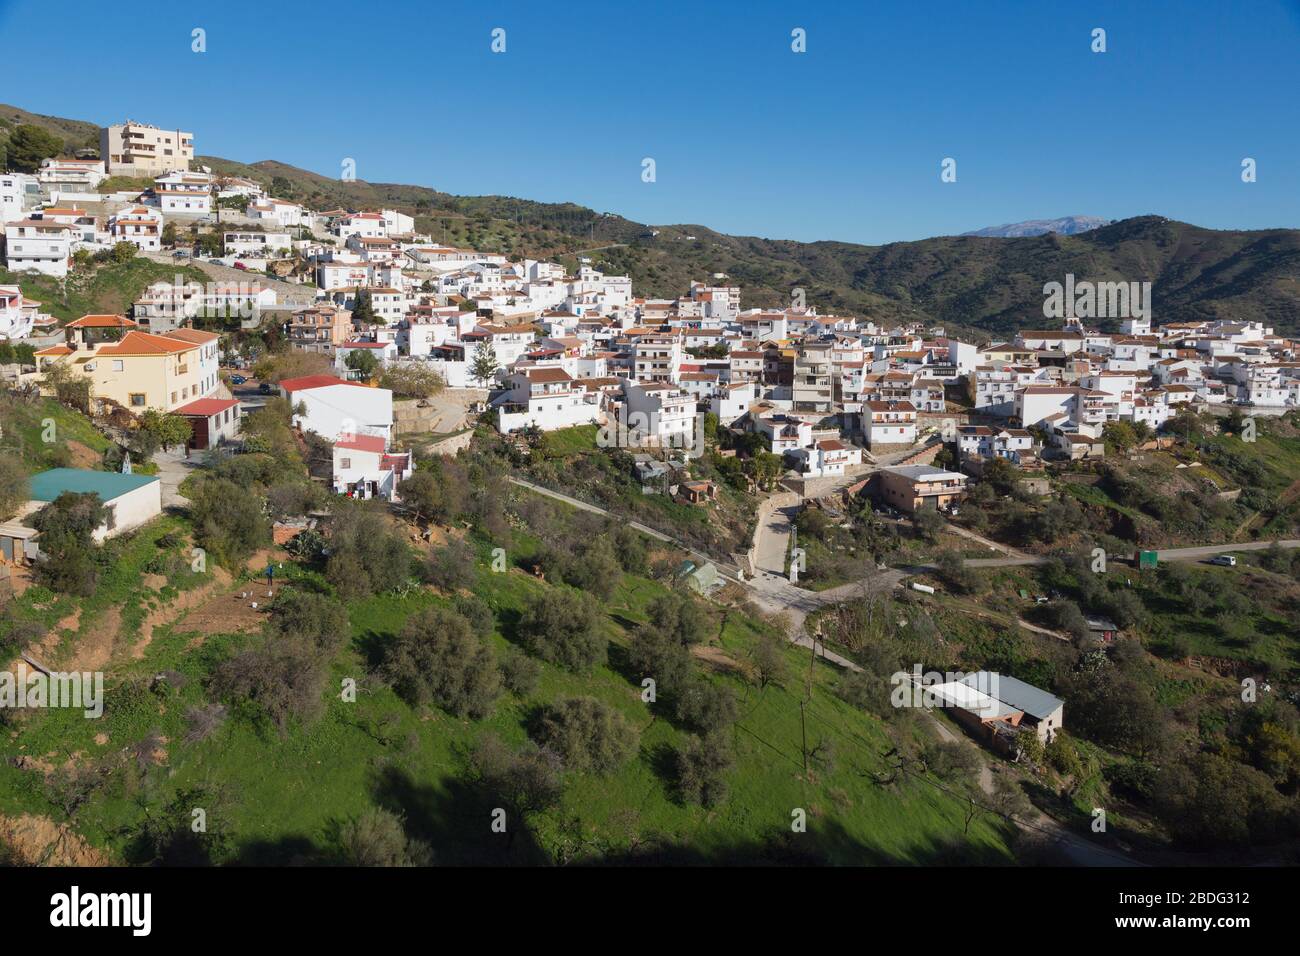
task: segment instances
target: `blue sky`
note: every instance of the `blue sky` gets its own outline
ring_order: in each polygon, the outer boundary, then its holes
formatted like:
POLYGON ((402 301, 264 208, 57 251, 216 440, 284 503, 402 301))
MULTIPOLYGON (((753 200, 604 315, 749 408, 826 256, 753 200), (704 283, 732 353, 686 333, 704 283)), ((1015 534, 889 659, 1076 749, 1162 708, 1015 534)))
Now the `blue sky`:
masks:
POLYGON ((1120 218, 1152 212, 1214 228, 1300 227, 1300 0, 1202 0, 1123 2, 722 2, 488 3, 225 2, 192 9, 172 3, 95 4, 64 0, 53 18, 47 0, 0 0, 0 100, 29 110, 105 123, 130 118, 194 131, 199 152, 247 161, 277 159, 333 176, 351 156, 362 180, 419 183, 457 194, 501 194, 582 204, 650 223, 699 223, 736 234, 878 243, 954 233, 1007 222, 1076 214, 1120 218), (940 182, 940 164, 946 156, 957 160, 957 182, 940 182), (191 29, 207 30, 207 53, 191 52, 191 29), (807 53, 791 52, 791 30, 807 30, 807 53), (506 29, 506 53, 491 53, 491 30, 506 29), (1257 161, 1257 182, 1240 181, 1245 156, 1257 161), (1106 29, 1107 52, 1090 51, 1095 27, 1106 29), (656 160, 656 182, 641 182, 644 157, 656 160))

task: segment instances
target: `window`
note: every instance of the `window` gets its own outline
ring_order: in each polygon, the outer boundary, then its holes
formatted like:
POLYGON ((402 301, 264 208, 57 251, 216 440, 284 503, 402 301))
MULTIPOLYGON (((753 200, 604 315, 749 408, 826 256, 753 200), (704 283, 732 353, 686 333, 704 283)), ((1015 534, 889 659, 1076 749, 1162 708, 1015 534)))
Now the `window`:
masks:
POLYGON ((146 398, 145 394, 139 393, 133 393, 129 395, 129 400, 132 407, 143 407, 146 403, 146 398))
POLYGON ((340 467, 345 470, 351 469, 351 462, 350 458, 343 458, 340 463, 340 467))
POLYGON ((112 370, 119 372, 124 370, 124 360, 112 360, 112 370))

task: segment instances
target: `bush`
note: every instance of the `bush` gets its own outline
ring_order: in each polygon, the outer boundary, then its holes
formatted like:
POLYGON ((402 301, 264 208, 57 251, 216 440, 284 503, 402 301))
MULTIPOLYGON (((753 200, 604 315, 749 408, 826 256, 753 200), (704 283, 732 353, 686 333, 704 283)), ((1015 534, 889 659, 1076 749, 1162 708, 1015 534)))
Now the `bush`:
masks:
POLYGON ((702 737, 691 735, 677 752, 675 758, 678 791, 683 801, 709 807, 716 806, 725 799, 727 792, 726 772, 730 769, 734 761, 731 745, 725 734, 713 733, 702 737))
POLYGON ((0 455, 0 521, 7 520, 15 514, 19 508, 29 500, 29 483, 26 469, 18 458, 7 454, 0 455))
POLYGON ((675 638, 651 623, 637 629, 634 633, 628 649, 628 661, 631 668, 634 683, 639 684, 647 678, 654 680, 656 700, 678 696, 685 691, 691 670, 691 659, 689 651, 675 638))
POLYGON ((604 773, 613 770, 630 758, 637 746, 638 732, 630 726, 622 715, 601 701, 590 697, 563 700, 542 710, 534 737, 543 748, 548 748, 559 754, 568 769, 604 773))
POLYGON ((456 596, 453 601, 453 608, 468 621, 475 635, 481 638, 487 638, 494 632, 496 624, 495 614, 485 601, 473 594, 456 596))
POLYGON ((330 556, 326 565, 325 576, 344 600, 364 598, 406 583, 411 576, 412 562, 411 550, 404 537, 389 524, 382 510, 358 503, 343 506, 334 517, 329 532, 330 556))
POLYGON ((430 865, 433 861, 432 849, 422 841, 410 838, 405 833, 405 817, 375 806, 366 810, 358 817, 345 823, 339 830, 339 848, 343 862, 352 866, 375 867, 409 867, 430 865))
POLYGON ((733 693, 726 687, 702 678, 696 678, 688 683, 684 690, 676 699, 676 716, 679 721, 700 732, 707 734, 723 730, 733 724, 738 716, 738 707, 733 693))
POLYGON ((485 641, 474 634, 468 621, 456 612, 441 608, 430 608, 409 620, 397 638, 385 650, 381 674, 400 696, 414 707, 432 703, 457 716, 478 719, 489 715, 500 690, 500 676, 491 649, 485 641))
POLYGON ((510 692, 520 697, 528 697, 535 690, 540 676, 541 666, 537 660, 517 651, 507 653, 500 666, 503 683, 510 692))
POLYGON ((585 671, 606 661, 608 640, 601 627, 602 615, 594 599, 584 593, 560 589, 550 589, 535 597, 526 608, 519 623, 519 634, 528 650, 536 656, 574 671, 585 671))
POLYGON ((704 641, 708 635, 709 619, 703 605, 688 592, 671 592, 652 601, 647 609, 649 619, 680 644, 687 646, 704 641))
POLYGON ((477 580, 477 570, 475 566, 477 556, 473 548, 466 542, 452 539, 444 547, 431 550, 421 566, 421 577, 424 582, 432 585, 445 592, 453 592, 463 588, 471 588, 477 580))
POLYGON ((238 485, 228 479, 216 477, 200 481, 191 495, 191 515, 199 545, 224 567, 233 568, 247 559, 256 550, 271 543, 271 523, 257 497, 249 493, 247 486, 238 485))
POLYGON ((37 512, 32 523, 40 533, 40 549, 49 558, 36 566, 36 576, 39 581, 57 591, 83 597, 93 596, 100 577, 99 560, 100 550, 94 539, 95 530, 108 522, 111 529, 111 514, 97 494, 65 492, 37 512))

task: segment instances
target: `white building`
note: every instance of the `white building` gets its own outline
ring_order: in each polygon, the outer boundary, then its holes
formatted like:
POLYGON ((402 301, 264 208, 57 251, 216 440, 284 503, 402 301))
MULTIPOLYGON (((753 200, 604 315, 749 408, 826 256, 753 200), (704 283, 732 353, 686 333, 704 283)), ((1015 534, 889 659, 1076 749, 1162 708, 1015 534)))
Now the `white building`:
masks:
POLYGON ((408 453, 392 453, 388 451, 387 442, 381 435, 343 435, 333 446, 333 489, 336 493, 362 499, 381 498, 391 501, 396 500, 398 485, 413 473, 412 454, 408 453))
POLYGON ((130 242, 142 251, 158 251, 161 247, 161 238, 164 222, 162 214, 156 210, 143 206, 134 206, 120 210, 109 218, 109 233, 112 242, 130 242))
POLYGON ((187 216, 205 216, 211 214, 211 194, 212 182, 211 177, 201 174, 176 171, 155 179, 154 191, 163 212, 187 216))
POLYGON ((20 173, 0 173, 0 225, 23 219, 28 211, 32 209, 41 202, 42 195, 39 181, 35 177, 20 173))
POLYGON ((811 447, 799 448, 790 453, 794 459, 796 470, 806 477, 839 477, 845 474, 847 468, 861 464, 862 449, 836 439, 826 439, 817 442, 811 447))
MULTIPOLYGON (((598 417, 599 404, 588 401, 586 391, 576 384, 570 375, 561 368, 553 367, 528 368, 506 376, 507 393, 496 403, 499 430, 504 434, 533 426, 544 431, 553 430, 592 422, 598 417)), ((593 396, 594 401, 598 402, 598 396, 593 396)))
POLYGON ((226 256, 245 257, 257 259, 265 259, 276 258, 282 250, 289 250, 293 244, 289 233, 277 232, 225 232, 223 238, 223 251, 226 256))
POLYGON ((65 277, 68 272, 68 260, 72 252, 76 233, 74 226, 53 220, 39 219, 22 219, 5 224, 5 255, 7 267, 12 272, 34 271, 57 278, 65 277))
POLYGON ((861 415, 861 429, 869 447, 874 449, 883 446, 907 446, 915 444, 917 439, 917 411, 910 402, 869 401, 864 403, 861 415))
POLYGON ((387 442, 391 436, 393 421, 392 393, 389 389, 376 388, 326 375, 313 375, 280 382, 281 393, 296 409, 301 403, 303 411, 294 413, 293 424, 303 431, 312 431, 332 442, 338 442, 342 436, 368 435, 381 437, 387 442))
POLYGON ((635 435, 634 444, 691 448, 695 437, 696 403, 694 398, 679 388, 667 383, 650 382, 646 383, 627 383, 624 388, 624 423, 629 433, 635 435))

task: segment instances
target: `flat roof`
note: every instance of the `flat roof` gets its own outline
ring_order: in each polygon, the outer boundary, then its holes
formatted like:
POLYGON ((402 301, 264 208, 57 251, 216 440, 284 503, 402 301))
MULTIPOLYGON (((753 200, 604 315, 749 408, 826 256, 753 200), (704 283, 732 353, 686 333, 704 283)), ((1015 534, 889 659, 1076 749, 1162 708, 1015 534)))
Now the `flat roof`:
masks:
POLYGON ((32 500, 51 502, 64 492, 87 493, 92 492, 98 494, 103 502, 108 502, 138 488, 160 480, 155 476, 65 468, 58 468, 39 473, 30 479, 30 496, 32 500))
POLYGON ((1038 719, 1044 719, 1052 714, 1063 705, 1063 701, 1048 692, 1006 675, 983 671, 968 675, 962 681, 969 686, 988 688, 998 700, 1038 719))

